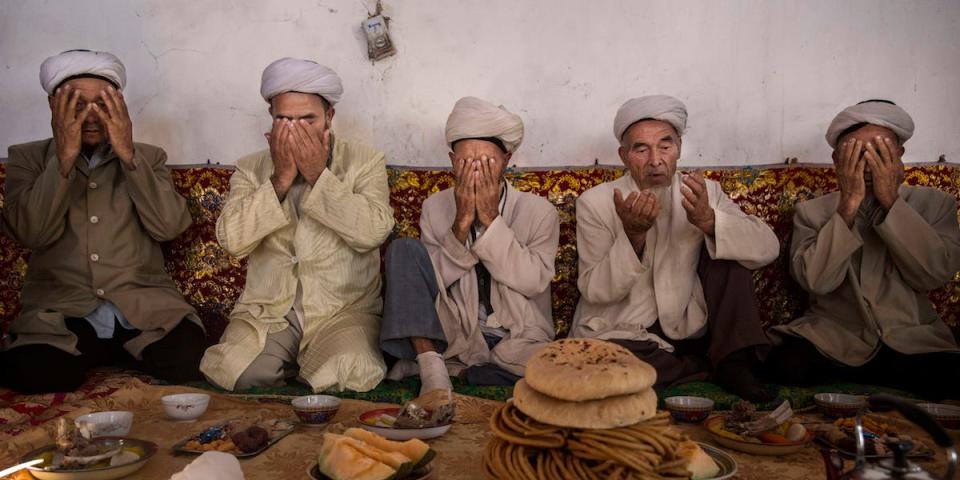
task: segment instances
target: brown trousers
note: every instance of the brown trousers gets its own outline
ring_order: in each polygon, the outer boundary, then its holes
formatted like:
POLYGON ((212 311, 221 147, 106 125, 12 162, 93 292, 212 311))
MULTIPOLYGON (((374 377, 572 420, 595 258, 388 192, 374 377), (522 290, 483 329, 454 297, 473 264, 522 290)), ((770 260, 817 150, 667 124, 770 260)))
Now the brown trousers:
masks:
POLYGON ((708 313, 708 328, 706 334, 699 338, 683 340, 672 340, 663 333, 659 321, 647 330, 670 342, 674 347, 674 352, 663 351, 654 341, 611 340, 628 349, 639 358, 655 367, 657 371, 657 387, 707 379, 710 371, 731 354, 746 349, 769 349, 770 344, 762 326, 751 271, 734 261, 711 259, 705 247, 701 250, 698 266, 698 275, 702 285, 708 313))

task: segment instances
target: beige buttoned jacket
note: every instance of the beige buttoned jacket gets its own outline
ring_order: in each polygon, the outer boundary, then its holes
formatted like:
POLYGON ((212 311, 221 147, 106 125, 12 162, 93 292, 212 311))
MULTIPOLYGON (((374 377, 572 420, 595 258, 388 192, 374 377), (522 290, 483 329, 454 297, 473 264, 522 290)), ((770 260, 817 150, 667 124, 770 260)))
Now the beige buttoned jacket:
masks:
POLYGON ((860 210, 851 229, 837 213, 840 193, 836 192, 797 205, 791 248, 791 272, 800 285, 810 293, 810 309, 801 317, 787 325, 775 327, 770 332, 775 341, 782 335, 800 336, 813 343, 821 353, 848 366, 859 366, 870 361, 883 343, 900 353, 911 354, 960 350, 951 331, 933 309, 927 293, 944 285, 960 270, 960 228, 957 216, 957 203, 953 195, 934 188, 899 186, 899 198, 886 213, 878 204, 860 210))
POLYGON ((10 326, 14 339, 8 348, 31 344, 48 344, 77 355, 76 338, 65 326, 64 318, 83 317, 90 313, 104 300, 110 300, 141 334, 126 343, 125 348, 138 359, 146 346, 162 338, 185 317, 202 326, 193 308, 185 301, 165 269, 160 242, 172 240, 190 226, 191 218, 184 198, 176 192, 166 165, 166 153, 157 146, 135 143, 134 169, 127 169, 113 152, 91 170, 81 157, 66 177, 60 175, 55 142, 49 139, 10 147, 6 184, 6 203, 3 214, 5 228, 19 242, 32 250, 22 291, 22 312, 10 326))

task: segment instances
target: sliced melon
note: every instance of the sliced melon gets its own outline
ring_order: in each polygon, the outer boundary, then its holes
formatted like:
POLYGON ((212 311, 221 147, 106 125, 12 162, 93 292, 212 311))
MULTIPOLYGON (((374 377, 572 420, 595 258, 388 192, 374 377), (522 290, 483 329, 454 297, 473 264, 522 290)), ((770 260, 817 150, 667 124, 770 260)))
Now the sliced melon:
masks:
POLYGON ((323 443, 318 458, 318 467, 321 473, 334 480, 390 480, 396 478, 397 470, 383 463, 365 455, 356 449, 350 439, 337 435, 325 433, 323 443))
POLYGON ((414 463, 407 456, 399 452, 389 452, 376 447, 365 442, 354 438, 344 437, 356 450, 365 455, 389 466, 397 470, 396 477, 402 478, 412 471, 414 463))
POLYGON ((344 435, 364 442, 383 451, 392 452, 398 452, 410 459, 413 464, 413 469, 415 470, 424 466, 432 460, 435 454, 428 444, 418 439, 411 439, 404 442, 399 442, 388 440, 377 434, 358 428, 351 428, 344 431, 344 435))

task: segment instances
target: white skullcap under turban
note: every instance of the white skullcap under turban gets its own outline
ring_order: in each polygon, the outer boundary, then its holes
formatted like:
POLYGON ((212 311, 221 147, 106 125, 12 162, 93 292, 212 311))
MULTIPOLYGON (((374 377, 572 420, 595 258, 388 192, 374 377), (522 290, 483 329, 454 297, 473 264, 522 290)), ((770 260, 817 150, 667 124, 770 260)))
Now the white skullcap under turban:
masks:
POLYGON ((286 57, 272 62, 263 72, 261 83, 261 96, 268 102, 277 95, 288 92, 295 92, 313 94, 323 97, 331 106, 337 103, 341 98, 343 91, 341 80, 337 73, 330 68, 312 61, 286 57))
POLYGON ((502 142, 508 153, 512 153, 519 147, 523 140, 524 130, 522 119, 504 108, 475 97, 464 97, 457 101, 447 120, 445 132, 446 143, 452 146, 456 141, 464 139, 487 138, 495 138, 502 142))
POLYGON ((618 141, 622 140, 623 135, 629 127, 640 120, 649 119, 660 120, 671 124, 679 135, 683 135, 686 127, 687 113, 685 106, 681 101, 673 97, 665 95, 653 95, 630 99, 624 103, 617 112, 614 122, 614 133, 618 141))
POLYGON ((71 50, 47 58, 41 65, 40 72, 40 81, 43 88, 50 96, 65 79, 80 75, 90 75, 100 77, 112 83, 117 88, 121 90, 125 87, 126 81, 125 67, 117 57, 110 53, 85 50, 71 50))
POLYGON ((829 145, 835 148, 842 133, 852 126, 862 123, 871 124, 887 128, 894 132, 902 144, 912 137, 915 128, 913 120, 907 112, 900 107, 887 101, 869 100, 849 107, 840 112, 832 121, 825 136, 829 145))

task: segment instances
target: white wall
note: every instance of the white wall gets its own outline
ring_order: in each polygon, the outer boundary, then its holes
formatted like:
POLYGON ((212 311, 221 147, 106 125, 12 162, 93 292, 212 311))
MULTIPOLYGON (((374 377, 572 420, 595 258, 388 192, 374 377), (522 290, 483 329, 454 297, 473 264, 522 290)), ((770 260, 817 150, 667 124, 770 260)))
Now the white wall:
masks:
POLYGON ((840 108, 862 99, 877 97, 893 99, 913 114, 919 131, 907 145, 907 161, 934 161, 941 155, 960 162, 960 1, 776 0, 633 1, 573 0, 384 0, 399 55, 372 65, 360 27, 375 0, 200 1, 196 0, 0 0, 0 157, 9 145, 49 136, 49 113, 38 80, 39 65, 46 56, 71 48, 105 49, 115 53, 128 65, 128 91, 137 139, 165 147, 172 163, 232 162, 241 155, 266 147, 261 134, 270 125, 265 104, 258 95, 260 72, 271 61, 284 55, 311 58, 337 69, 347 88, 334 122, 338 134, 369 142, 386 151, 390 164, 434 166, 447 164, 442 127, 455 99, 468 94, 500 102, 523 117, 528 134, 516 158, 518 166, 617 164, 611 124, 616 108, 629 97, 655 93, 673 94, 688 103, 691 127, 685 141, 682 165, 731 165, 775 163, 792 156, 805 163, 830 161, 822 132, 840 108))

